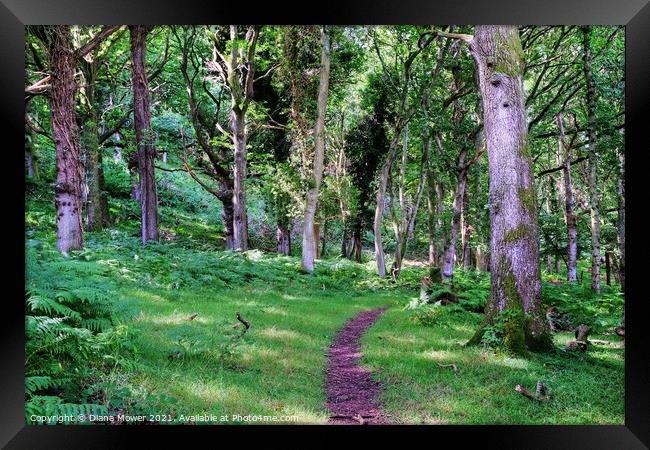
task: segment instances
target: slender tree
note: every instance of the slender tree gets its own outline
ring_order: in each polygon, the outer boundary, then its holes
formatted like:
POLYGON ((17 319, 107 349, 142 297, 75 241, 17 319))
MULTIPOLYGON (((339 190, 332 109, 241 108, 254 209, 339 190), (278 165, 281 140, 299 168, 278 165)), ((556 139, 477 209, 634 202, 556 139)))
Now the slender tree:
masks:
POLYGON ((304 271, 312 273, 314 269, 314 262, 317 250, 318 242, 315 235, 314 222, 319 192, 323 171, 325 138, 324 134, 325 118, 329 88, 330 56, 331 51, 330 44, 329 29, 325 25, 321 29, 321 59, 316 122, 314 131, 313 184, 306 195, 302 247, 302 267, 304 271))
POLYGON ((600 273, 601 255, 600 246, 601 230, 599 207, 598 182, 597 174, 598 152, 596 138, 596 119, 595 115, 596 89, 592 71, 591 30, 590 25, 582 27, 583 39, 583 60, 584 76, 586 87, 587 132, 589 152, 588 181, 591 224, 592 249, 591 262, 592 290, 597 293, 600 293, 600 273))
POLYGON ((135 135, 136 135, 141 213, 141 237, 144 245, 149 241, 155 241, 159 240, 158 219, 158 205, 154 162, 156 154, 151 126, 150 97, 146 69, 146 37, 149 31, 146 26, 129 26, 131 39, 132 75, 135 135))
POLYGON ((565 135, 563 123, 562 114, 557 114, 557 122, 559 130, 559 148, 563 153, 563 170, 562 175, 564 183, 563 195, 565 202, 565 211, 564 215, 567 228, 568 240, 568 281, 573 282, 577 281, 577 218, 574 210, 575 206, 572 181, 571 180, 571 144, 565 143, 565 135))

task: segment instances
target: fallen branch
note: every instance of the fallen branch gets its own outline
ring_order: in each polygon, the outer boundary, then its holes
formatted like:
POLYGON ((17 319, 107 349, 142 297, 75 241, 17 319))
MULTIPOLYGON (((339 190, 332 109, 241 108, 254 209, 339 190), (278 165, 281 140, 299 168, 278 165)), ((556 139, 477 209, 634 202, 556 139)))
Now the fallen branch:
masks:
POLYGON ((539 402, 544 401, 549 399, 548 390, 545 384, 539 379, 536 386, 536 392, 534 395, 522 386, 518 384, 515 388, 515 391, 519 393, 532 400, 539 401, 539 402))
POLYGON ((437 365, 442 368, 452 368, 455 374, 459 373, 459 371, 458 367, 454 364, 442 364, 438 363, 437 365))
POLYGON ((247 320, 243 319, 239 312, 236 313, 237 320, 243 324, 247 331, 250 327, 250 322, 246 321, 247 320))

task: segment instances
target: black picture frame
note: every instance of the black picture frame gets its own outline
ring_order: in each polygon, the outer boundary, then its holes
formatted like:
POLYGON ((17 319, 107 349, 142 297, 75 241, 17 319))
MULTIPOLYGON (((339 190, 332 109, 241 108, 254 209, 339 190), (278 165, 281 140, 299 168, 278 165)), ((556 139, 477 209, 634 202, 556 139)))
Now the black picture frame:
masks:
POLYGON ((308 5, 273 2, 257 3, 193 0, 175 1, 93 0, 0 0, 0 52, 4 66, 0 70, 0 90, 2 123, 9 130, 3 134, 2 200, 5 230, 2 242, 13 251, 5 254, 2 312, 3 325, 0 329, 2 348, 0 398, 0 445, 9 448, 115 448, 134 445, 133 437, 162 439, 167 444, 185 445, 197 443, 196 432, 207 435, 209 446, 228 445, 221 439, 224 432, 239 431, 238 445, 246 445, 257 435, 270 436, 263 446, 276 439, 288 446, 310 447, 314 439, 302 437, 304 431, 315 432, 319 444, 334 445, 345 442, 340 435, 381 438, 397 430, 407 438, 406 445, 419 441, 421 445, 444 445, 441 437, 453 440, 454 446, 472 437, 482 447, 513 448, 630 449, 650 447, 650 358, 647 325, 647 298, 643 276, 645 249, 643 236, 644 186, 643 171, 648 170, 641 159, 648 150, 648 113, 650 101, 650 6, 647 0, 545 0, 493 0, 486 2, 455 0, 369 0, 350 2, 335 0, 308 5), (625 426, 432 426, 332 427, 323 426, 279 427, 193 427, 26 426, 24 422, 24 310, 20 299, 24 292, 24 198, 19 186, 24 183, 22 152, 18 149, 24 145, 24 26, 31 24, 172 24, 252 23, 279 24, 488 24, 584 25, 625 25, 626 45, 626 132, 627 236, 627 270, 625 376, 625 426))

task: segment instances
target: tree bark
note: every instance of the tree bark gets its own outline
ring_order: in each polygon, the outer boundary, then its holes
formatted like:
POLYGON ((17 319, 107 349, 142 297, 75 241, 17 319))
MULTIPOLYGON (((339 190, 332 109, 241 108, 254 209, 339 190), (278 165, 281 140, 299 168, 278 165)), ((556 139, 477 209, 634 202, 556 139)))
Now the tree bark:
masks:
POLYGON ((48 53, 49 66, 51 71, 51 89, 49 98, 52 126, 56 150, 56 166, 57 172, 55 190, 55 205, 57 212, 57 247, 65 256, 71 250, 83 248, 83 234, 81 216, 81 171, 79 135, 75 114, 75 100, 77 88, 74 78, 76 63, 76 57, 72 45, 69 26, 47 26, 43 27, 48 53))
POLYGON ((382 168, 379 178, 379 185, 376 196, 376 206, 373 227, 375 250, 375 256, 378 274, 381 278, 386 276, 385 258, 381 233, 381 229, 385 207, 387 186, 391 168, 394 162, 399 144, 399 134, 401 134, 401 127, 398 134, 393 138, 390 144, 388 154, 382 168))
MULTIPOLYGON (((230 25, 230 39, 231 51, 229 61, 222 60, 226 67, 219 69, 223 75, 223 80, 229 87, 231 98, 230 127, 234 149, 233 180, 233 224, 234 250, 239 251, 244 251, 248 249, 249 238, 248 233, 248 223, 246 207, 246 189, 245 185, 247 174, 247 133, 245 121, 249 104, 252 99, 255 71, 255 56, 257 39, 259 31, 259 26, 251 26, 246 33, 246 40, 248 44, 246 51, 246 58, 242 57, 240 62, 237 26, 230 25), (246 73, 244 77, 241 67, 246 67, 246 73)), ((214 49, 216 53, 216 41, 214 49)))
POLYGON ((290 248, 290 231, 289 227, 288 220, 278 220, 276 234, 276 250, 278 254, 289 256, 291 251, 290 248))
POLYGON ((452 217, 449 238, 443 261, 442 273, 443 281, 449 281, 453 276, 453 272, 457 240, 460 231, 461 219, 461 213, 466 182, 467 180, 467 168, 465 164, 465 158, 468 151, 464 146, 458 157, 457 176, 457 183, 452 210, 452 217))
POLYGON ((150 121, 150 100, 146 69, 146 36, 149 30, 143 26, 130 26, 131 41, 132 73, 135 131, 137 146, 139 182, 139 190, 141 209, 141 236, 143 244, 159 240, 158 219, 158 206, 154 163, 155 157, 155 151, 150 121))
POLYGON ((248 249, 248 238, 245 185, 247 167, 247 154, 246 141, 245 116, 241 111, 231 110, 231 130, 233 135, 234 145, 234 166, 233 177, 234 181, 233 192, 233 225, 234 247, 235 251, 244 251, 248 249))
POLYGON ((100 151, 99 118, 97 113, 96 96, 97 70, 98 66, 97 55, 93 54, 90 60, 83 59, 79 61, 82 75, 82 84, 80 89, 81 97, 81 142, 84 166, 86 194, 84 207, 86 212, 86 222, 88 230, 97 231, 102 229, 108 222, 107 217, 108 209, 106 199, 102 195, 104 184, 102 162, 100 151))
POLYGON ((577 282, 577 221, 574 209, 575 205, 571 177, 570 145, 565 142, 564 128, 563 124, 562 115, 558 114, 556 118, 559 130, 559 146, 564 158, 563 165, 563 178, 564 184, 563 195, 565 202, 565 211, 564 215, 567 228, 568 238, 568 281, 573 282, 577 282))
POLYGON ((427 211, 428 241, 428 261, 430 266, 434 266, 437 264, 436 251, 436 239, 435 216, 435 184, 434 173, 431 160, 427 165, 427 211))
POLYGON ((87 229, 91 231, 97 231, 103 229, 104 221, 102 214, 101 193, 99 178, 99 148, 96 122, 93 121, 93 117, 90 117, 88 121, 84 124, 81 134, 81 139, 84 155, 85 176, 87 185, 88 192, 86 200, 87 229))
POLYGON ((468 214, 469 208, 469 198, 467 186, 465 182, 461 215, 461 229, 462 251, 463 268, 467 271, 472 269, 472 263, 470 241, 472 228, 469 222, 468 214))
POLYGON ((340 256, 344 258, 348 258, 350 256, 348 246, 349 248, 349 230, 347 225, 344 221, 343 226, 341 244, 341 249, 340 256))
POLYGON ((234 230, 233 226, 234 222, 233 188, 232 181, 223 181, 219 183, 220 187, 217 197, 223 205, 222 217, 222 221, 224 225, 225 246, 227 250, 235 250, 234 237, 234 230))
POLYGON ((444 187, 442 182, 436 182, 436 223, 438 232, 437 236, 436 251, 436 265, 440 266, 442 263, 446 242, 446 237, 443 233, 443 219, 442 215, 444 210, 444 187))
POLYGON ((26 106, 25 123, 25 165, 27 177, 33 179, 38 179, 38 171, 37 158, 34 153, 34 144, 36 137, 36 133, 28 123, 31 114, 33 110, 33 102, 29 102, 26 106))
POLYGON ((531 166, 532 162, 528 147, 527 123, 523 85, 524 60, 518 32, 516 26, 477 26, 475 35, 469 45, 478 69, 489 163, 491 291, 486 311, 486 321, 469 342, 480 343, 486 324, 493 323, 497 316, 503 317, 505 323, 503 341, 506 348, 517 354, 525 354, 527 349, 551 349, 552 343, 547 322, 541 307, 541 278, 540 273, 536 194, 531 166))
POLYGON ((619 268, 619 273, 621 290, 625 295, 625 157, 624 152, 620 152, 619 156, 620 172, 617 183, 618 207, 618 221, 617 225, 618 233, 618 240, 620 257, 619 268))
POLYGON ((351 247, 350 258, 358 262, 362 262, 362 225, 361 221, 357 221, 354 225, 353 229, 353 233, 351 247))
POLYGON ((303 230, 302 255, 302 269, 307 272, 313 273, 316 250, 318 243, 315 238, 314 222, 319 190, 323 172, 324 154, 324 132, 325 118, 329 88, 330 54, 330 40, 328 26, 323 26, 321 30, 321 39, 322 47, 321 54, 320 75, 318 92, 317 115, 314 134, 315 144, 313 170, 313 184, 307 194, 303 230))
POLYGON ((592 257, 591 271, 592 279, 591 287, 594 292, 600 293, 600 266, 601 262, 600 247, 600 224, 597 169, 597 162, 598 158, 595 125, 595 111, 596 107, 595 102, 595 98, 596 94, 591 65, 592 61, 590 37, 591 37, 591 26, 581 26, 583 34, 583 62, 584 76, 587 89, 586 95, 587 117, 587 132, 589 152, 588 184, 589 188, 589 203, 591 215, 592 257))

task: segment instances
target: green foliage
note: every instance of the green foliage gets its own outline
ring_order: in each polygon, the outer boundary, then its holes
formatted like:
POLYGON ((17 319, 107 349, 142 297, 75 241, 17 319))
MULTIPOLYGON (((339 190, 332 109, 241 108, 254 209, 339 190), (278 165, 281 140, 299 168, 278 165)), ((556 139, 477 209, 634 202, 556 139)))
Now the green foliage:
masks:
POLYGON ((105 414, 110 405, 96 403, 83 394, 83 387, 90 379, 103 376, 107 372, 130 365, 128 355, 133 349, 126 325, 117 325, 109 294, 116 287, 102 267, 84 262, 83 252, 77 253, 73 259, 37 259, 34 249, 28 248, 27 269, 27 288, 25 304, 26 358, 26 375, 25 386, 27 423, 36 423, 33 416, 56 415, 105 414))
POLYGON ((596 332, 601 332, 612 329, 619 324, 624 308, 624 298, 619 289, 605 285, 602 287, 600 296, 595 294, 591 291, 590 278, 582 283, 562 283, 558 285, 554 283, 543 283, 542 292, 542 300, 547 305, 557 307, 559 312, 567 315, 566 318, 570 320, 570 327, 576 327, 580 324, 587 324, 596 332))

